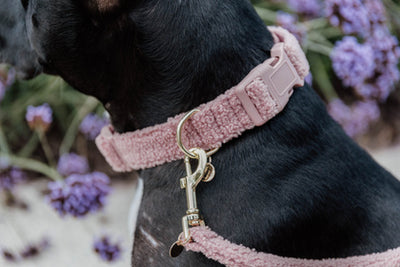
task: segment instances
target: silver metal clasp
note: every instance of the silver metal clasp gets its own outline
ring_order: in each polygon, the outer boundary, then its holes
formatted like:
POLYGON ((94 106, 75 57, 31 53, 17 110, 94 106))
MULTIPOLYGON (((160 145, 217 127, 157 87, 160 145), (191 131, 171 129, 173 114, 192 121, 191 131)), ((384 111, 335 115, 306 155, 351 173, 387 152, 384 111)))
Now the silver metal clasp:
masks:
POLYGON ((196 193, 196 187, 201 181, 208 182, 214 178, 215 174, 215 170, 211 162, 211 155, 219 149, 217 148, 208 151, 198 148, 186 149, 182 143, 181 133, 185 121, 199 110, 193 110, 183 117, 177 128, 177 141, 178 145, 185 154, 184 160, 186 172, 186 176, 180 179, 180 185, 181 189, 185 189, 187 205, 186 215, 182 217, 182 226, 183 232, 179 235, 178 239, 170 248, 170 257, 177 257, 183 250, 184 245, 191 241, 190 231, 190 227, 199 226, 205 226, 204 220, 201 217, 197 204, 196 193), (190 159, 197 160, 197 166, 195 171, 193 173, 190 159))
POLYGON ((204 221, 200 217, 198 206, 197 208, 196 189, 197 185, 199 184, 205 175, 207 167, 207 156, 205 150, 194 148, 189 151, 197 156, 198 163, 196 169, 193 173, 191 169, 190 158, 186 155, 184 160, 187 176, 180 179, 180 185, 182 189, 185 189, 186 193, 187 208, 186 215, 182 218, 183 236, 184 240, 190 239, 189 226, 195 226, 204 225, 204 221))

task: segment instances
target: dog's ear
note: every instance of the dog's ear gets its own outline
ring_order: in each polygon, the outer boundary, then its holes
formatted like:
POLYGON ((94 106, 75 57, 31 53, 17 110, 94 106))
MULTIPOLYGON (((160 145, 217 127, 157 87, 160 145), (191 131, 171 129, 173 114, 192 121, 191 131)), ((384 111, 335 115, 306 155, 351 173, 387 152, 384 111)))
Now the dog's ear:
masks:
POLYGON ((126 2, 123 0, 85 0, 84 2, 86 6, 90 13, 95 14, 105 14, 116 11, 117 10, 122 7, 123 2, 126 2))

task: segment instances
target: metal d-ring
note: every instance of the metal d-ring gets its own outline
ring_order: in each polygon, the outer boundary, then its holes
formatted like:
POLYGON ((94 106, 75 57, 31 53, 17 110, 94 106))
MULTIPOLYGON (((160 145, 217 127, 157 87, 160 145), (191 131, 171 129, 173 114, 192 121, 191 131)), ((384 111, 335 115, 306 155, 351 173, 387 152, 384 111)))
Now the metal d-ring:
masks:
MULTIPOLYGON (((199 109, 193 109, 184 116, 179 123, 177 127, 177 129, 176 140, 179 147, 184 153, 184 154, 190 158, 195 159, 199 158, 197 157, 199 156, 195 154, 186 149, 182 142, 182 130, 185 122, 196 113, 200 111, 199 109)), ((205 152, 207 153, 207 157, 209 157, 218 151, 219 147, 218 147, 205 152)))

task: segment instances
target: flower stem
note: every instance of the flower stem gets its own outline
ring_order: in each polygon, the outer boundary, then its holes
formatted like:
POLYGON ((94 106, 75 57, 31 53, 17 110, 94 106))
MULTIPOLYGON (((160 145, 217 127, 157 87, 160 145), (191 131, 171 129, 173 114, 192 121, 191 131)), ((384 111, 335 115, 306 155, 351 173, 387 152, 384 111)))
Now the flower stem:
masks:
POLYGON ((307 29, 307 31, 319 29, 324 28, 328 25, 328 22, 326 18, 316 18, 311 20, 310 20, 300 23, 303 24, 307 29))
POLYGON ((329 57, 331 53, 332 49, 332 48, 327 46, 323 44, 317 43, 310 40, 309 40, 307 44, 307 50, 313 51, 313 52, 324 55, 329 57))
POLYGON ((320 55, 312 53, 309 56, 312 60, 309 61, 313 63, 312 66, 314 78, 317 83, 321 89, 322 92, 325 97, 328 101, 330 100, 338 97, 334 88, 330 80, 330 78, 325 65, 320 55))
POLYGON ((44 152, 47 160, 50 165, 50 166, 54 167, 56 166, 53 153, 49 144, 46 136, 43 130, 38 130, 37 133, 44 152))
POLYGON ((5 153, 0 152, 0 157, 2 157, 6 158, 9 163, 14 166, 18 167, 22 169, 28 170, 40 173, 56 181, 63 180, 62 176, 57 172, 57 170, 39 161, 31 159, 16 156, 5 153))
POLYGON ((5 137, 1 123, 0 124, 0 151, 7 153, 7 154, 10 153, 10 150, 7 143, 6 137, 5 137))
POLYGON ((32 136, 31 137, 27 143, 25 144, 23 148, 21 148, 17 154, 18 156, 23 157, 27 157, 31 156, 31 155, 36 148, 38 144, 39 140, 38 136, 36 132, 33 132, 32 136))
POLYGON ((321 29, 320 34, 324 36, 327 39, 334 38, 338 38, 343 36, 343 32, 339 29, 334 27, 329 27, 327 28, 321 29))
POLYGON ((64 138, 60 146, 59 152, 60 156, 68 152, 71 148, 73 144, 77 134, 79 126, 80 123, 85 116, 92 111, 98 106, 98 102, 95 98, 91 97, 88 97, 76 114, 71 123, 64 136, 64 138))

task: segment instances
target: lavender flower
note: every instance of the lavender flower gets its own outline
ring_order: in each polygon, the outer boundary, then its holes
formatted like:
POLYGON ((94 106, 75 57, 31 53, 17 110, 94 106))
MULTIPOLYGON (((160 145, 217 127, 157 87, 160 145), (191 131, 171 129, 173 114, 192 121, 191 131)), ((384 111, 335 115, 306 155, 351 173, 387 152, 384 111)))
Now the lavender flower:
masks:
POLYGON ((363 0, 363 3, 367 12, 368 12, 368 18, 370 22, 373 31, 375 27, 383 26, 386 22, 386 13, 385 8, 381 0, 363 0))
POLYGON ((80 126, 80 130, 89 140, 93 140, 99 135, 101 130, 105 125, 109 124, 109 119, 104 117, 99 117, 98 115, 94 114, 88 114, 83 120, 80 126))
POLYGON ((343 82, 344 86, 360 86, 365 80, 373 75, 375 67, 374 55, 371 46, 367 44, 358 44, 356 37, 346 36, 343 40, 336 43, 334 48, 331 54, 331 59, 333 64, 333 68, 336 74, 343 82))
POLYGON ((278 13, 277 11, 276 21, 277 25, 278 25, 286 29, 294 35, 300 43, 304 42, 306 38, 306 29, 301 26, 297 24, 298 20, 297 16, 284 12, 280 11, 278 13))
POLYGON ((383 67, 389 64, 397 64, 399 60, 400 54, 399 42, 396 37, 390 35, 389 30, 385 27, 381 27, 374 31, 372 35, 367 38, 367 42, 373 47, 375 54, 375 59, 377 62, 378 68, 383 67))
POLYGON ((311 72, 309 72, 309 74, 304 78, 305 82, 311 86, 313 81, 313 77, 311 72))
POLYGON ((102 236, 102 237, 96 240, 95 241, 93 247, 94 251, 100 256, 102 260, 111 262, 116 260, 120 258, 121 252, 120 244, 116 243, 113 244, 108 236, 102 236))
POLYGON ((319 0, 287 0, 288 6, 297 13, 304 15, 308 17, 315 17, 319 15, 320 15, 321 5, 321 4, 319 0))
POLYGON ((60 174, 64 176, 68 176, 72 174, 83 174, 88 172, 89 171, 89 167, 87 159, 74 153, 66 153, 68 154, 63 154, 60 158, 58 162, 57 169, 60 174))
POLYGON ((366 83, 361 86, 356 88, 356 91, 362 96, 367 99, 376 99, 380 101, 380 102, 384 102, 388 97, 390 93, 395 89, 394 85, 395 81, 398 81, 399 74, 397 69, 387 70, 387 73, 383 73, 379 74, 375 77, 368 83, 366 83))
POLYGON ((98 172, 94 172, 92 173, 83 175, 79 174, 73 174, 66 178, 64 182, 51 182, 48 186, 50 193, 48 199, 52 207, 62 216, 69 214, 75 217, 82 217, 88 213, 97 211, 105 205, 106 198, 110 191, 109 178, 106 174, 98 172))
POLYGON ((369 99, 373 98, 384 102, 394 88, 395 83, 400 80, 400 74, 397 67, 400 57, 400 48, 398 45, 398 40, 393 36, 391 36, 386 27, 382 27, 376 29, 370 37, 368 38, 366 43, 371 46, 374 52, 374 61, 376 66, 372 75, 366 82, 360 86, 356 87, 356 91, 365 98, 369 99))
POLYGON ((26 118, 27 121, 29 126, 32 130, 37 130, 46 131, 49 127, 52 122, 52 110, 49 105, 46 103, 44 104, 39 106, 33 107, 35 106, 28 106, 25 118, 26 118))
POLYGON ((335 99, 328 104, 328 110, 331 115, 343 128, 348 135, 352 137, 365 133, 368 130, 370 123, 378 119, 380 115, 380 111, 378 106, 376 102, 372 101, 364 102, 357 102, 351 107, 346 105, 339 99, 335 99))
POLYGON ((326 15, 333 26, 341 28, 345 34, 358 34, 362 36, 368 35, 370 28, 370 22, 368 18, 368 12, 361 0, 325 0, 326 10, 326 15))
POLYGON ((26 179, 26 177, 25 173, 18 168, 9 165, 7 161, 3 158, 0 158, 0 191, 3 190, 11 191, 16 185, 22 182, 26 179))

